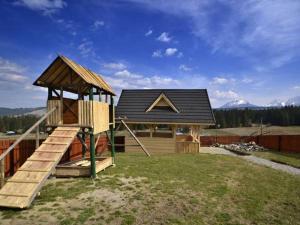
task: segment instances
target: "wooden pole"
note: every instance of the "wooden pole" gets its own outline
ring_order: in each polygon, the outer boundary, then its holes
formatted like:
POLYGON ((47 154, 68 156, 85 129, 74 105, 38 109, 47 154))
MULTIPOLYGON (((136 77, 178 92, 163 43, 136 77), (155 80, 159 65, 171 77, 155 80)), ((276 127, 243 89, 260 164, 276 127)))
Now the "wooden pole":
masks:
POLYGON ((36 150, 39 146, 39 139, 40 141, 39 134, 39 124, 36 128, 36 150))
POLYGON ((136 141, 141 147, 142 149, 146 154, 146 155, 150 157, 150 154, 144 146, 135 135, 132 131, 122 119, 121 121, 125 127, 136 141))
POLYGON ((114 134, 115 136, 114 131, 114 101, 112 94, 110 97, 110 111, 109 109, 110 114, 109 119, 110 117, 110 134, 111 138, 110 136, 111 144, 111 155, 113 162, 114 165, 115 161, 115 139, 114 134))
POLYGON ((1 189, 4 185, 5 181, 5 160, 3 159, 1 160, 0 161, 0 187, 1 189))
MULTIPOLYGON (((91 129, 90 130, 90 152, 91 168, 91 176, 92 178, 96 178, 96 170, 95 153, 95 139, 94 132, 93 128, 91 129)), ((93 89, 91 86, 89 93, 89 101, 93 101, 93 89)))

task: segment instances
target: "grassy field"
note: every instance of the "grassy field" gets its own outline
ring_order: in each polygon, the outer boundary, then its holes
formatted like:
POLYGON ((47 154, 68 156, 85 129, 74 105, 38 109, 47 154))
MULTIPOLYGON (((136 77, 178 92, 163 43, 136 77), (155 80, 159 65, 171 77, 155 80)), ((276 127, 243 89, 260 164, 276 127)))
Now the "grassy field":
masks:
POLYGON ((277 162, 289 165, 295 167, 300 168, 300 153, 287 153, 275 151, 267 151, 265 152, 254 152, 253 155, 267 159, 277 162))
POLYGON ((110 168, 99 174, 95 181, 87 178, 73 179, 50 179, 47 186, 42 189, 41 194, 30 209, 22 211, 8 210, 1 210, 0 215, 1 224, 142 224, 269 224, 300 224, 300 177, 294 176, 268 168, 251 164, 239 158, 227 156, 203 154, 197 155, 185 154, 159 155, 148 158, 141 154, 134 155, 119 153, 117 157, 117 166, 110 168))
MULTIPOLYGON (((258 134, 259 136, 260 132, 260 127, 241 127, 239 128, 233 128, 213 129, 204 129, 203 131, 203 135, 214 136, 217 134, 219 136, 236 135, 243 136, 247 136, 252 134, 256 132, 256 136, 258 134)), ((299 135, 300 133, 300 126, 289 126, 285 127, 277 126, 272 126, 268 127, 264 127, 262 132, 266 135, 299 135)))

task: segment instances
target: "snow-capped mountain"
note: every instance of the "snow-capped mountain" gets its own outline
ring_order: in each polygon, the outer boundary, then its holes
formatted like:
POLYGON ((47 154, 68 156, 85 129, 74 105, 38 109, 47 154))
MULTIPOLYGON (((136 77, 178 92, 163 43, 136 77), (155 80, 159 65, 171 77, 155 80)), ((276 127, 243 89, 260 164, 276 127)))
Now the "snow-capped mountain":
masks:
POLYGON ((285 101, 281 101, 281 100, 276 99, 274 100, 265 106, 268 107, 283 107, 287 104, 286 103, 285 101))
POLYGON ((296 96, 296 97, 291 98, 287 100, 285 104, 287 105, 300 106, 300 96, 296 96))
POLYGON ((234 100, 227 103, 220 107, 221 108, 225 109, 234 108, 255 108, 259 106, 254 105, 243 99, 236 99, 238 100, 234 100))

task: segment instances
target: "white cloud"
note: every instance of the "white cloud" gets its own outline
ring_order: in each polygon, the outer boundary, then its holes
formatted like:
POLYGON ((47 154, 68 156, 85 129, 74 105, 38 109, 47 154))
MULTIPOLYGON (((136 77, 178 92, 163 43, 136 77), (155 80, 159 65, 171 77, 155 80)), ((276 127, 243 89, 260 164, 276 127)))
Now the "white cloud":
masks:
POLYGON ((225 84, 229 82, 230 81, 226 78, 222 77, 214 77, 212 83, 215 84, 225 84))
POLYGON ((32 10, 41 11, 46 15, 50 15, 67 6, 67 3, 63 0, 18 0, 13 3, 16 5, 20 5, 28 8, 32 10))
POLYGON ((175 88, 180 86, 180 82, 177 80, 173 78, 168 76, 154 75, 149 75, 134 73, 130 71, 126 70, 122 70, 124 71, 119 71, 109 77, 105 77, 105 80, 112 85, 113 88, 117 90, 118 93, 122 89, 138 88, 141 89, 162 88, 175 88))
POLYGON ((92 28, 94 30, 96 30, 101 27, 105 25, 105 22, 101 20, 97 20, 95 21, 94 22, 92 28))
POLYGON ((183 53, 181 52, 180 51, 177 55, 178 59, 179 58, 183 57, 183 53))
POLYGON ((88 57, 86 56, 93 55, 91 56, 95 55, 94 46, 93 47, 93 42, 86 39, 83 39, 83 40, 79 46, 78 47, 78 51, 79 49, 80 53, 83 57, 88 57))
POLYGON ((157 38, 158 41, 165 42, 170 42, 172 38, 172 36, 171 38, 167 32, 162 32, 164 33, 160 33, 162 34, 158 37, 157 38))
POLYGON ((175 54, 178 50, 177 48, 167 48, 165 51, 165 55, 167 56, 171 56, 175 54))
POLYGON ((149 29, 151 30, 148 30, 145 34, 145 36, 150 36, 153 32, 153 30, 149 29))
POLYGON ((187 66, 183 64, 182 63, 179 67, 180 70, 187 71, 191 71, 192 69, 192 68, 187 66))
POLYGON ((121 70, 123 71, 119 71, 114 74, 115 76, 125 78, 133 78, 133 79, 137 78, 141 78, 143 76, 141 75, 129 72, 128 70, 121 70))
POLYGON ((293 89, 298 90, 300 90, 300 85, 297 85, 293 87, 293 89))
POLYGON ((225 91, 223 91, 217 90, 213 92, 213 97, 219 99, 235 99, 239 98, 239 95, 235 92, 231 90, 225 91))
POLYGON ((253 79, 251 79, 246 77, 242 79, 242 82, 248 84, 253 83, 253 79))
POLYGON ((19 65, 8 60, 4 59, 0 57, 0 81, 3 83, 22 83, 27 80, 27 76, 23 75, 24 71, 25 73, 25 68, 19 65))
POLYGON ((103 66, 104 68, 114 70, 121 70, 126 69, 126 65, 122 64, 124 63, 118 63, 112 62, 110 63, 104 63, 103 66))
POLYGON ((300 1, 294 0, 251 0, 235 1, 213 0, 197 0, 189 1, 175 0, 171 1, 157 0, 129 0, 143 5, 150 9, 154 9, 162 12, 180 17, 186 17, 191 21, 193 33, 211 46, 212 52, 220 51, 246 58, 256 66, 260 66, 272 68, 281 66, 291 61, 300 55, 300 1))
POLYGON ((161 50, 156 50, 152 53, 152 57, 162 57, 162 53, 161 50))

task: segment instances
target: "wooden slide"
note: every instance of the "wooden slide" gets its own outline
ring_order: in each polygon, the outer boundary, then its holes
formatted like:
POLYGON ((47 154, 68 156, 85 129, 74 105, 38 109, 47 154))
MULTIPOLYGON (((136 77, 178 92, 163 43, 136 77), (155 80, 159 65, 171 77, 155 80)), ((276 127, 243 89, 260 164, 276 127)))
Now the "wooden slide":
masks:
POLYGON ((49 176, 54 172, 56 166, 59 162, 71 143, 72 143, 80 128, 78 127, 57 127, 53 132, 31 156, 27 160, 7 182, 0 191, 0 207, 21 208, 28 208, 49 176))

